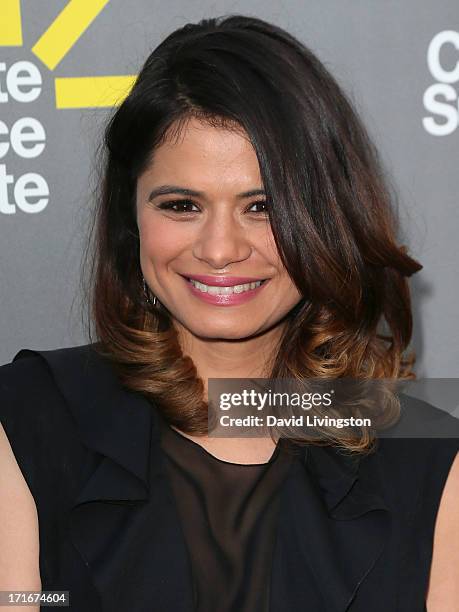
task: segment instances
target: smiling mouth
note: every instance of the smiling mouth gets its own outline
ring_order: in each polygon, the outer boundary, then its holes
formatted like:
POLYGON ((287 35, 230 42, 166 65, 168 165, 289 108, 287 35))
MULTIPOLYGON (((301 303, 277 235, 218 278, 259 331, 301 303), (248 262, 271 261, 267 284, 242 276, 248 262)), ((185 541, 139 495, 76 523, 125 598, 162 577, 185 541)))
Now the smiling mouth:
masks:
POLYGON ((256 289, 266 282, 268 279, 253 282, 239 285, 229 286, 217 286, 207 285, 196 280, 185 277, 187 281, 195 287, 195 288, 203 293, 207 293, 210 295, 226 295, 239 294, 256 289))

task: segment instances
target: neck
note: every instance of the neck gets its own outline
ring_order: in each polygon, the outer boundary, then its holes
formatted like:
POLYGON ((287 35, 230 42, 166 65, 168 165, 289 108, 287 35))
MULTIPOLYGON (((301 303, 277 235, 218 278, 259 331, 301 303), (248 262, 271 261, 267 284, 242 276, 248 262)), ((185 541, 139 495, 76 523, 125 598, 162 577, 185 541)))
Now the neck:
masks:
MULTIPOLYGON (((239 340, 213 339, 196 337, 177 322, 175 322, 183 354, 191 357, 196 367, 198 375, 204 382, 204 399, 208 401, 208 378, 265 378, 270 376, 270 371, 282 333, 283 329, 280 325, 256 336, 239 340)), ((266 463, 274 452, 275 444, 270 437, 250 438, 224 438, 183 434, 198 443, 219 459, 239 463, 266 463)))

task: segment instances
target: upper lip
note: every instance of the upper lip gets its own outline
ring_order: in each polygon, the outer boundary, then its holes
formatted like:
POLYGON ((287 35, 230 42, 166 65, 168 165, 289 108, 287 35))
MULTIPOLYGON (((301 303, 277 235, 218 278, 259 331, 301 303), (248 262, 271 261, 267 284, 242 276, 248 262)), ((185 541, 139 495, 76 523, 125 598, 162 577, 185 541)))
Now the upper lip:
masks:
POLYGON ((182 275, 186 278, 191 279, 209 286, 234 286, 239 285, 246 284, 259 281, 266 280, 265 278, 243 277, 241 276, 222 276, 200 275, 192 275, 188 274, 186 275, 182 275))

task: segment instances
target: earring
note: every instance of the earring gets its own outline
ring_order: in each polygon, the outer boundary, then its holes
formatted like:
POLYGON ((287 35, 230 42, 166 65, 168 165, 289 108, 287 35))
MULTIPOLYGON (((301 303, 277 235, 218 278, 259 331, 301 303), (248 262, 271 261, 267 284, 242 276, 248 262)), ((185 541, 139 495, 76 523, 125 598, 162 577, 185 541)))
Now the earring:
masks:
POLYGON ((157 304, 157 299, 156 295, 152 294, 146 283, 145 279, 142 275, 142 280, 144 296, 145 296, 146 303, 152 306, 156 306, 157 304))

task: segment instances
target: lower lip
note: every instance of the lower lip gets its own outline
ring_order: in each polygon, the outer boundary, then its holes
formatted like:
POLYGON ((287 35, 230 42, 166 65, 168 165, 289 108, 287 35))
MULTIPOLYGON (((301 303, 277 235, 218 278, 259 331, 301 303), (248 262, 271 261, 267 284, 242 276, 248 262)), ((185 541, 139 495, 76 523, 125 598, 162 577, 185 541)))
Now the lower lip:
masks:
POLYGON ((188 279, 184 278, 188 288, 192 294, 204 302, 215 305, 224 306, 231 306, 245 303, 256 297, 269 281, 269 278, 259 286, 254 289, 250 289, 241 293, 234 293, 227 295, 213 295, 206 292, 203 292, 196 288, 188 279))

